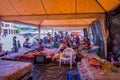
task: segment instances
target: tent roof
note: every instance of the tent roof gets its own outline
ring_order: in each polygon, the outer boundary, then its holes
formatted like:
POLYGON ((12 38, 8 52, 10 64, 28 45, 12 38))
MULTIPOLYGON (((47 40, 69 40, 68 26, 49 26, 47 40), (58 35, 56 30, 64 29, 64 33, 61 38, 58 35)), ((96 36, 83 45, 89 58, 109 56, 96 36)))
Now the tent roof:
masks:
POLYGON ((112 10, 118 6, 120 5, 120 1, 118 0, 0 0, 0 14, 1 18, 0 19, 6 21, 17 23, 20 23, 25 24, 39 26, 37 25, 46 26, 52 25, 50 26, 56 25, 54 26, 65 25, 88 25, 92 23, 95 20, 102 14, 103 14, 112 10), (88 19, 89 18, 91 19, 88 19))

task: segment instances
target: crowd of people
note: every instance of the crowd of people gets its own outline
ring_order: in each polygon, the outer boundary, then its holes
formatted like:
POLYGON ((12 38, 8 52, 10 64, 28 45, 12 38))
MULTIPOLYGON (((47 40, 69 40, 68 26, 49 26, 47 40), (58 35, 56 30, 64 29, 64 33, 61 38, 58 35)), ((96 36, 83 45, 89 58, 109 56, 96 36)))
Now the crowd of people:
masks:
MULTIPOLYGON (((16 38, 18 37, 14 36, 13 39, 13 46, 12 50, 13 52, 17 52, 19 48, 21 48, 23 45, 23 47, 27 48, 31 48, 31 46, 38 46, 38 47, 37 49, 41 51, 42 49, 43 51, 45 46, 44 45, 48 44, 52 44, 52 48, 57 48, 57 50, 53 53, 56 54, 62 52, 65 48, 70 47, 79 52, 83 50, 88 50, 89 52, 98 53, 99 53, 99 47, 98 47, 95 49, 94 50, 91 44, 90 45, 90 40, 87 38, 85 38, 81 40, 79 36, 80 35, 67 34, 67 33, 63 35, 64 34, 57 34, 55 31, 54 36, 51 36, 48 32, 47 36, 46 36, 42 39, 39 40, 38 38, 35 38, 32 44, 31 42, 30 44, 29 39, 30 38, 26 38, 23 44, 22 46, 21 44, 19 40, 17 42, 16 38)), ((110 63, 117 64, 115 63, 120 63, 120 56, 118 56, 116 57, 115 55, 111 54, 112 55, 107 57, 109 57, 108 60, 112 62, 110 63)))
POLYGON ((29 38, 26 38, 23 44, 24 45, 21 45, 20 40, 16 40, 17 38, 15 35, 13 38, 13 45, 12 52, 18 52, 19 48, 23 47, 28 48, 32 48, 30 47, 33 45, 39 46, 39 39, 34 38, 36 39, 35 40, 32 45, 30 45, 32 44, 29 42, 29 38))
MULTIPOLYGON (((44 50, 45 45, 48 44, 52 44, 51 48, 52 47, 53 48, 57 48, 57 50, 53 53, 56 54, 62 52, 65 48, 70 47, 79 52, 83 50, 89 50, 89 52, 99 53, 99 47, 96 47, 98 48, 92 50, 92 45, 91 47, 90 40, 87 38, 85 38, 81 40, 79 36, 80 35, 76 35, 65 33, 64 35, 62 34, 57 34, 55 31, 54 36, 52 36, 48 33, 47 32, 47 36, 46 36, 42 39, 39 40, 38 38, 35 38, 32 43, 29 42, 29 38, 26 38, 23 44, 21 45, 20 41, 18 40, 17 42, 16 38, 18 37, 14 36, 13 39, 13 46, 12 50, 13 52, 17 52, 19 49, 19 48, 23 47, 27 48, 31 48, 31 46, 37 46, 37 49, 41 51, 42 50, 44 50)), ((109 57, 109 61, 112 61, 110 62, 116 64, 116 62, 120 61, 118 56, 117 58, 113 55, 112 55, 109 57)))
POLYGON ((52 44, 53 46, 51 47, 58 48, 59 48, 61 44, 63 44, 74 49, 77 49, 80 45, 80 39, 78 35, 76 35, 65 33, 64 35, 62 34, 57 34, 55 31, 54 36, 51 36, 48 32, 47 36, 46 36, 42 39, 38 40, 40 39, 37 38, 36 37, 32 43, 29 42, 29 38, 26 38, 23 44, 23 46, 18 39, 18 41, 15 39, 18 37, 14 36, 13 39, 13 51, 17 52, 19 48, 23 47, 22 46, 26 48, 31 48, 31 46, 38 46, 48 44, 52 44))
POLYGON ((70 46, 73 47, 74 46, 75 47, 79 47, 80 45, 80 39, 78 35, 69 34, 71 35, 66 34, 64 35, 55 33, 53 37, 48 33, 48 35, 46 38, 45 36, 43 40, 40 40, 44 43, 42 44, 48 44, 53 43, 55 48, 58 48, 60 44, 60 43, 64 42, 65 43, 70 47, 70 46))

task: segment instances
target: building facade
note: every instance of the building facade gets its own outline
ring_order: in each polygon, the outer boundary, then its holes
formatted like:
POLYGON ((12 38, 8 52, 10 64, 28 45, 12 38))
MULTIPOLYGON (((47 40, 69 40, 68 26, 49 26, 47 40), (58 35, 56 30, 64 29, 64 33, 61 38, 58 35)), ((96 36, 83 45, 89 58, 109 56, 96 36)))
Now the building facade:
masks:
POLYGON ((7 35, 13 34, 17 34, 16 33, 17 28, 14 28, 12 23, 4 22, 2 22, 1 29, 1 34, 3 37, 7 35))

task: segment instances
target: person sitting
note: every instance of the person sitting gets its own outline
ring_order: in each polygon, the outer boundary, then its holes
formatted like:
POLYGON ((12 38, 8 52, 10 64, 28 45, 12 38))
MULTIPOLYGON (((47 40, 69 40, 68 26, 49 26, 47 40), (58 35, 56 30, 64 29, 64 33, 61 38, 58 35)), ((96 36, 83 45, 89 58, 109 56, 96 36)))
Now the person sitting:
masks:
POLYGON ((43 40, 43 44, 48 44, 47 39, 47 37, 44 37, 43 40))
POLYGON ((85 50, 89 50, 85 42, 86 41, 81 41, 81 46, 77 49, 80 51, 85 50))
POLYGON ((36 39, 35 44, 35 46, 39 46, 39 39, 36 39))
POLYGON ((54 53, 53 60, 57 60, 55 59, 58 58, 60 56, 60 52, 63 52, 65 48, 67 48, 68 47, 66 42, 62 41, 61 41, 60 45, 56 51, 54 53))
POLYGON ((48 32, 47 34, 47 38, 48 44, 49 42, 50 44, 51 36, 48 32))
POLYGON ((80 40, 79 36, 76 36, 76 47, 77 49, 80 45, 80 40))
POLYGON ((67 44, 68 43, 62 42, 61 42, 59 47, 58 48, 55 52, 54 54, 56 55, 58 53, 63 51, 64 49, 68 47, 67 44))
POLYGON ((28 48, 30 48, 29 38, 26 38, 26 39, 23 44, 23 47, 28 48))
POLYGON ((85 47, 89 49, 91 48, 90 43, 90 42, 89 38, 87 38, 83 40, 84 42, 85 47))
POLYGON ((40 43, 39 44, 39 51, 43 51, 44 50, 44 46, 40 43))
POLYGON ((91 50, 90 48, 88 52, 93 53, 97 53, 98 55, 99 51, 99 48, 100 50, 99 46, 97 46, 93 45, 91 48, 91 50))
POLYGON ((57 40, 55 40, 54 43, 54 48, 58 48, 59 46, 57 40))

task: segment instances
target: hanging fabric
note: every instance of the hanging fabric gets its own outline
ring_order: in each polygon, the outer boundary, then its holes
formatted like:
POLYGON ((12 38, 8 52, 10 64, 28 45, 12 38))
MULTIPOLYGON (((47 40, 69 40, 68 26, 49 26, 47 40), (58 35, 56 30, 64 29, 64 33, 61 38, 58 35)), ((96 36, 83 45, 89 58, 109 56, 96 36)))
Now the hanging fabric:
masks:
POLYGON ((92 25, 90 26, 93 38, 93 44, 96 45, 97 45, 97 38, 95 29, 95 25, 94 24, 90 24, 92 25))
POLYGON ((97 37, 97 44, 100 48, 98 49, 100 49, 98 55, 102 57, 103 59, 105 57, 104 50, 104 41, 101 28, 100 21, 96 21, 98 22, 95 22, 96 33, 97 37))
MULTIPOLYGON (((115 36, 119 35, 120 29, 119 31, 119 27, 120 25, 115 23, 120 23, 119 21, 120 19, 120 15, 119 17, 120 13, 120 6, 118 7, 112 11, 108 13, 106 13, 106 18, 107 28, 109 32, 108 38, 107 41, 107 52, 110 53, 110 52, 114 53, 114 47, 115 47, 114 43, 116 39, 115 40, 116 37, 115 36), (117 21, 116 22, 116 20, 117 20, 117 21)), ((117 41, 119 41, 118 39, 117 41)))
POLYGON ((84 38, 88 38, 88 32, 86 28, 83 29, 84 34, 84 38))
POLYGON ((103 38, 102 33, 100 22, 101 21, 98 21, 94 23, 90 26, 92 32, 93 38, 93 44, 99 46, 99 51, 98 55, 103 58, 105 57, 104 52, 104 42, 103 38))

